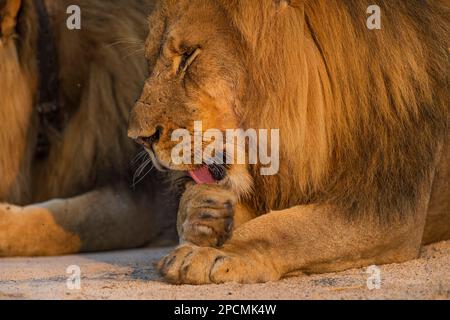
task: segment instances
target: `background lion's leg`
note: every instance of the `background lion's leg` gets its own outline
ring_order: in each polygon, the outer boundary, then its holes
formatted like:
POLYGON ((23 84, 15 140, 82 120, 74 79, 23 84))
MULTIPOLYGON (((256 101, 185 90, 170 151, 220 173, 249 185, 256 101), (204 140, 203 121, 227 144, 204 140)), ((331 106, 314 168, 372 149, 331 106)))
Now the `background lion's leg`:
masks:
POLYGON ((78 252, 81 247, 81 242, 80 237, 66 230, 57 223, 54 216, 60 214, 59 212, 53 212, 43 206, 31 207, 21 207, 5 204, 0 206, 0 257, 53 255, 73 253, 78 252))
POLYGON ((417 257, 420 249, 428 199, 424 199, 418 210, 407 217, 392 219, 388 222, 381 222, 367 215, 352 219, 333 207, 313 206, 301 206, 278 212, 273 212, 250 221, 235 231, 233 238, 221 249, 201 248, 190 245, 182 246, 160 262, 159 270, 170 282, 179 283, 201 284, 206 283, 238 282, 251 283, 277 280, 294 272, 319 273, 337 271, 374 264, 382 264, 402 262, 417 257))
POLYGON ((125 187, 107 188, 85 194, 74 198, 63 200, 56 200, 25 207, 18 207, 5 204, 0 206, 0 256, 42 256, 68 254, 80 252, 120 249, 137 247, 146 245, 159 233, 163 232, 165 227, 158 215, 166 214, 166 221, 170 221, 170 211, 176 210, 163 204, 159 197, 153 197, 146 195, 147 201, 142 193, 133 193, 125 187))

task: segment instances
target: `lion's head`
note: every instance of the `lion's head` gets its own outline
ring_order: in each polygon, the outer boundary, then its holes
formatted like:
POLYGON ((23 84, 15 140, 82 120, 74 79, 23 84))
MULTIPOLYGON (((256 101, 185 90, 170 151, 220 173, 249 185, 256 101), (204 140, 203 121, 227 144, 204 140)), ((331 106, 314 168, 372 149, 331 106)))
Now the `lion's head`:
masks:
MULTIPOLYGON (((172 161, 172 151, 177 142, 172 140, 172 135, 175 130, 186 129, 194 135, 194 122, 202 121, 202 130, 215 129, 224 132, 228 129, 243 127, 241 105, 249 85, 245 55, 245 44, 236 28, 230 24, 229 16, 216 1, 166 1, 150 17, 151 31, 146 43, 146 57, 152 74, 147 80, 140 100, 136 104, 131 115, 130 136, 141 141, 151 153, 155 166, 162 170, 190 171, 202 166, 194 163, 176 164, 172 161), (196 17, 193 24, 192 16, 196 17)), ((222 168, 215 174, 222 175, 226 169, 222 168)), ((234 168, 235 171, 246 174, 241 170, 234 168)), ((242 190, 249 188, 241 185, 242 190)), ((234 171, 230 167, 227 171, 234 171)), ((192 159, 196 156, 192 153, 192 159)))
MULTIPOLYGON (((365 28, 369 1, 363 0, 343 3, 339 1, 227 0, 206 1, 200 0, 161 1, 150 19, 151 28, 145 49, 151 75, 147 80, 141 97, 132 111, 129 135, 147 147, 159 169, 180 171, 199 170, 198 166, 173 164, 171 153, 176 143, 170 138, 174 131, 183 127, 192 132, 195 121, 202 121, 204 130, 212 128, 224 131, 230 128, 280 129, 280 170, 277 176, 259 176, 259 166, 246 166, 256 191, 248 201, 261 212, 314 202, 333 202, 350 209, 362 210, 376 205, 379 212, 400 212, 419 192, 417 182, 428 174, 438 138, 446 124, 448 109, 445 102, 448 92, 442 90, 445 77, 436 71, 448 67, 445 38, 441 31, 448 35, 448 25, 429 27, 417 23, 414 11, 403 5, 391 5, 389 1, 381 1, 380 7, 387 12, 394 6, 396 19, 386 19, 382 30, 372 31, 365 28)), ((426 16, 445 15, 445 6, 440 1, 422 6, 426 16)), ((243 175, 243 170, 234 172, 229 167, 228 176, 243 175)), ((435 21, 444 21, 441 16, 435 21)))

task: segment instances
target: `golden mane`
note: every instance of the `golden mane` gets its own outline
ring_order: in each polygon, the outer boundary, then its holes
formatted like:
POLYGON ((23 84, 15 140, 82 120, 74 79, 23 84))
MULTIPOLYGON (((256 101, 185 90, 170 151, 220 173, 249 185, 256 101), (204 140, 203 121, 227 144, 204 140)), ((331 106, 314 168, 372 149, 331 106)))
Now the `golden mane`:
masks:
POLYGON ((53 136, 51 153, 47 160, 40 162, 32 161, 36 134, 36 116, 32 103, 36 88, 36 65, 29 67, 25 61, 36 61, 36 35, 31 31, 36 29, 36 19, 33 1, 24 0, 18 26, 17 57, 14 48, 0 47, 0 87, 2 91, 1 106, 12 110, 0 110, 0 121, 3 127, 0 142, 3 152, 8 152, 12 156, 0 157, 0 167, 2 180, 6 172, 11 181, 0 186, 0 200, 7 200, 18 204, 40 201, 58 197, 70 197, 90 190, 94 187, 128 174, 130 161, 136 150, 135 144, 127 138, 126 131, 129 111, 138 95, 146 74, 145 60, 136 49, 142 48, 147 31, 146 16, 152 9, 153 1, 128 1, 125 7, 121 1, 62 0, 51 4, 48 9, 53 22, 53 29, 60 63, 59 68, 64 111, 67 122, 63 134, 53 136), (66 28, 66 8, 70 5, 78 5, 82 8, 82 29, 74 32, 66 28), (31 186, 29 197, 17 196, 25 194, 26 186, 31 186), (9 95, 3 94, 5 88, 9 88, 9 95))
POLYGON ((0 99, 0 122, 2 126, 0 133, 0 145, 5 156, 0 156, 0 175, 2 179, 0 186, 0 200, 7 199, 15 203, 23 203, 29 201, 31 196, 30 180, 31 156, 34 139, 28 134, 32 123, 32 111, 33 92, 35 88, 36 76, 35 78, 36 65, 34 49, 36 38, 36 32, 33 26, 37 23, 31 2, 27 1, 23 4, 22 13, 28 18, 20 22, 18 33, 25 35, 20 43, 20 47, 16 51, 16 39, 12 38, 0 40, 0 86, 1 90, 0 99))
POLYGON ((377 2, 382 11, 382 29, 372 31, 366 28, 366 11, 371 1, 303 0, 285 1, 289 7, 278 6, 280 1, 264 1, 261 5, 253 6, 251 1, 223 0, 221 4, 245 43, 250 89, 246 94, 242 126, 281 129, 281 172, 276 177, 260 177, 254 170, 255 190, 266 190, 257 193, 248 201, 262 212, 310 203, 332 203, 352 212, 366 212, 373 209, 382 216, 406 212, 420 193, 419 182, 432 175, 430 168, 435 161, 435 152, 448 125, 449 111, 448 71, 449 67, 448 53, 450 34, 450 10, 446 1, 411 2, 399 0, 382 0, 377 2))

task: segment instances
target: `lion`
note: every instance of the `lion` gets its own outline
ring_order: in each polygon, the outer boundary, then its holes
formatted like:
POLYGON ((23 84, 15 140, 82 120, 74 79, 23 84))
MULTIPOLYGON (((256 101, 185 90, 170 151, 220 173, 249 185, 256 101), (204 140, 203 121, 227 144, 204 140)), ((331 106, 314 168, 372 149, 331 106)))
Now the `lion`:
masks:
POLYGON ((171 211, 175 220, 177 199, 167 191, 167 183, 154 172, 133 190, 130 179, 134 168, 130 164, 138 150, 137 145, 126 136, 129 112, 138 97, 146 76, 145 61, 138 51, 143 48, 147 30, 147 17, 156 2, 149 0, 115 1, 64 0, 60 1, 0 0, 0 9, 0 157, 0 256, 45 256, 140 247, 155 242, 160 238, 170 242, 176 237, 176 229, 169 224, 171 211), (55 91, 46 92, 46 79, 53 69, 57 72, 59 87, 57 98, 61 106, 59 128, 41 121, 50 119, 35 108, 43 97, 55 95, 55 91), (68 7, 76 4, 81 9, 81 30, 69 30, 66 24, 68 7))
POLYGON ((129 136, 145 147, 156 167, 177 179, 186 178, 185 189, 180 202, 177 226, 182 244, 157 264, 158 270, 167 281, 174 284, 251 283, 274 281, 293 275, 332 272, 372 265, 398 263, 417 258, 422 245, 450 238, 450 156, 448 71, 449 67, 450 11, 447 1, 410 2, 401 0, 377 0, 382 14, 382 29, 370 30, 366 27, 368 0, 343 1, 333 0, 167 0, 161 2, 150 17, 150 29, 145 52, 150 74, 130 117, 129 136), (215 174, 218 162, 199 164, 173 162, 171 151, 177 145, 171 134, 180 127, 193 132, 194 121, 202 121, 204 129, 280 129, 280 171, 275 176, 260 175, 260 165, 221 165, 222 175, 215 174))

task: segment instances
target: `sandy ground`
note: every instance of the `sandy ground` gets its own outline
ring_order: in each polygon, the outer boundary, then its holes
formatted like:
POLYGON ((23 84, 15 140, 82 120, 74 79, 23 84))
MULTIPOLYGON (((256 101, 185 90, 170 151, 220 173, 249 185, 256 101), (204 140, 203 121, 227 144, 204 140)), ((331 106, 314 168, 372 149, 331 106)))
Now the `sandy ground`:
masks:
POLYGON ((0 299, 202 299, 375 299, 450 299, 450 242, 445 242, 424 248, 420 259, 402 264, 384 266, 380 267, 381 275, 381 289, 369 290, 367 286, 369 275, 366 269, 351 270, 340 273, 297 277, 274 283, 251 285, 240 285, 236 284, 201 286, 173 286, 163 283, 151 265, 170 250, 166 249, 145 249, 128 251, 78 255, 53 258, 34 258, 0 259, 0 299), (69 290, 66 283, 68 278, 67 268, 73 265, 79 266, 81 271, 81 290, 69 290))

